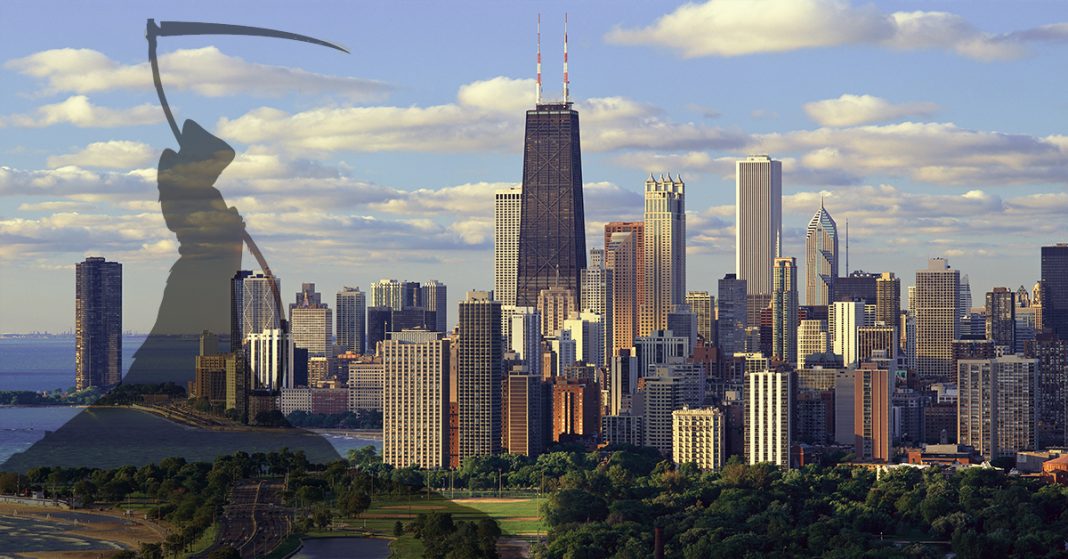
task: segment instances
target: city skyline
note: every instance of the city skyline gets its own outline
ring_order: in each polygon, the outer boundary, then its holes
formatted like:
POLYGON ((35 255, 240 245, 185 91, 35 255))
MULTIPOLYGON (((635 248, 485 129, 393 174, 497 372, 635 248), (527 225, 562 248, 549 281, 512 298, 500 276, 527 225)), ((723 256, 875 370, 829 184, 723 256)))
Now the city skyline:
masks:
MULTIPOLYGON (((964 98, 957 91, 985 91, 984 80, 1025 84, 1048 78, 1059 49, 1058 9, 1013 14, 987 5, 952 5, 946 21, 964 24, 950 34, 905 46, 903 29, 885 29, 879 41, 828 33, 819 46, 784 38, 769 49, 743 41, 730 49, 695 38, 691 51, 677 52, 667 32, 685 8, 642 6, 606 20, 602 3, 570 7, 571 95, 584 119, 588 247, 596 247, 604 221, 640 218, 641 182, 648 172, 682 173, 689 184, 687 287, 712 291, 711 279, 732 271, 732 162, 752 152, 783 159, 783 255, 802 257, 803 227, 822 195, 835 218, 852 222, 851 268, 896 270, 904 278, 931 256, 950 257, 982 293, 995 286, 1032 285, 1041 272, 1029 249, 1062 240, 1065 228, 1052 218, 1065 202, 1055 161, 1059 156, 1054 115, 1064 111, 1047 88, 1023 87, 1011 91, 1019 103, 1005 108, 996 89, 979 99, 964 98), (845 79, 819 69, 857 58, 907 74, 949 64, 950 74, 924 83, 865 71, 845 79), (695 93, 663 93, 599 63, 622 55, 641 69, 661 68, 695 93), (788 94, 756 95, 770 78, 754 72, 755 62, 785 77, 802 71, 814 78, 788 94), (727 71, 747 79, 749 94, 732 94, 727 87, 696 87, 705 73, 727 71), (907 223, 892 246, 884 245, 879 231, 907 223), (1000 156, 975 154, 977 144, 984 154, 1007 154, 1027 164, 1006 164, 1000 156)), ((447 63, 423 84, 409 82, 418 61, 396 52, 379 58, 381 66, 335 58, 300 59, 298 78, 285 68, 298 66, 296 48, 242 39, 187 40, 162 53, 164 74, 197 47, 235 75, 167 75, 176 86, 178 116, 214 120, 216 132, 238 142, 238 159, 219 187, 245 215, 251 230, 277 232, 264 249, 278 277, 317 282, 326 294, 388 275, 437 278, 455 287, 448 306, 456 306, 464 289, 492 287, 482 270, 491 269, 492 191, 519 183, 522 110, 534 104, 534 7, 486 7, 485 18, 499 23, 486 38, 502 46, 474 64, 467 56, 445 57, 468 66, 460 73, 447 63), (316 148, 300 137, 287 142, 269 130, 291 124, 288 115, 323 116, 322 98, 334 91, 343 98, 336 114, 343 144, 316 148), (497 129, 465 128, 482 140, 464 143, 426 120, 433 113, 467 112, 497 129), (357 107, 384 132, 376 140, 350 126, 357 107), (271 186, 278 180, 303 184, 303 203, 271 186), (313 278, 298 272, 326 252, 331 264, 313 278), (253 117, 268 125, 260 138, 247 129, 253 117), (436 168, 432 176, 407 163, 421 161, 436 168), (289 93, 298 87, 312 97, 302 101, 289 93), (406 125, 385 115, 415 119, 406 125)), ((3 240, 0 304, 12 310, 3 332, 70 329, 71 298, 57 297, 30 313, 20 292, 71 289, 51 273, 91 254, 126 262, 126 328, 147 332, 175 246, 154 209, 154 154, 170 144, 149 88, 137 83, 144 16, 132 14, 101 22, 103 33, 88 35, 60 16, 54 24, 69 33, 40 33, 0 50, 11 85, 0 122, 13 133, 2 140, 3 240), (89 79, 65 72, 71 60, 99 70, 89 79)), ((545 5, 543 11, 543 77, 547 99, 560 96, 562 20, 563 6, 545 5)), ((809 14, 826 14, 828 26, 889 20, 902 6, 885 2, 869 9, 840 2, 800 2, 809 14)), ((284 27, 328 37, 366 55, 366 42, 338 24, 296 14, 284 27)), ((194 11, 175 10, 157 17, 196 19, 194 11)), ((446 48, 472 50, 461 32, 446 48)), ((681 25, 677 37, 700 37, 693 25, 681 25)), ((714 1, 691 8, 729 10, 729 3, 714 1)), ((388 18, 387 8, 375 7, 365 18, 388 18)), ((237 8, 226 6, 217 17, 234 20, 237 8)), ((29 20, 39 7, 14 7, 29 20)), ((761 36, 741 22, 739 31, 761 36)), ((799 27, 818 25, 801 17, 799 27)))

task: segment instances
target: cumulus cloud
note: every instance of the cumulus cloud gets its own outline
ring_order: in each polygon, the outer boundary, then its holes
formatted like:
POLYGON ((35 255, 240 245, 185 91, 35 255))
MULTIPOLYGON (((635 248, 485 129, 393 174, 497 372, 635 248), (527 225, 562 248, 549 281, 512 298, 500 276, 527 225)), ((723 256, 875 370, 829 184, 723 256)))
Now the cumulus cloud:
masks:
POLYGON ((836 99, 829 99, 811 102, 804 105, 804 110, 811 119, 823 126, 842 127, 896 120, 906 117, 928 116, 939 108, 936 104, 928 102, 916 102, 895 104, 884 99, 870 95, 844 94, 836 99))
POLYGON ((77 152, 49 157, 46 164, 52 168, 64 166, 97 167, 104 168, 139 168, 150 164, 159 155, 148 145, 141 142, 115 140, 91 143, 77 152))
MULTIPOLYGON (((160 56, 161 79, 167 89, 189 90, 201 95, 213 97, 233 95, 276 96, 295 91, 305 94, 339 95, 353 101, 368 101, 386 98, 391 88, 382 82, 359 78, 324 75, 293 68, 253 63, 223 53, 213 46, 202 48, 177 50, 160 56)), ((66 92, 81 94, 126 89, 149 89, 153 87, 151 70, 147 62, 130 65, 122 64, 95 50, 66 48, 42 51, 6 62, 5 68, 45 81, 44 93, 52 94, 66 92)))
POLYGON ((1001 35, 981 31, 957 14, 924 11, 883 13, 873 4, 855 5, 847 0, 710 0, 699 4, 685 4, 644 27, 629 29, 617 27, 605 36, 609 43, 624 45, 652 45, 676 50, 684 57, 718 56, 726 57, 846 45, 870 45, 902 50, 940 49, 978 60, 996 60, 1019 57, 1025 52, 1025 42, 1036 40, 1063 40, 1068 31, 1058 25, 1001 35))
POLYGON ((64 124, 69 124, 79 127, 117 127, 153 124, 164 120, 160 108, 150 104, 143 104, 128 108, 116 109, 93 105, 85 95, 72 96, 61 102, 44 105, 35 109, 31 114, 15 114, 0 118, 0 126, 31 127, 43 127, 64 124))

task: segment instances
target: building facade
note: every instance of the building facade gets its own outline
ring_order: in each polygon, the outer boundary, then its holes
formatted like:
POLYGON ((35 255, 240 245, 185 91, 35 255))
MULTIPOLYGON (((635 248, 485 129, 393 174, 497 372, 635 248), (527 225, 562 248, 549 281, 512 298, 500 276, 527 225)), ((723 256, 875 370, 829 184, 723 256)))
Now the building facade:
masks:
POLYGON ((459 413, 459 457, 461 462, 471 456, 493 455, 500 452, 503 368, 503 343, 501 333, 501 303, 493 299, 490 293, 483 291, 470 291, 459 307, 459 337, 457 357, 457 394, 459 413))
POLYGON ((769 463, 786 468, 790 468, 790 452, 792 441, 793 401, 793 373, 786 371, 761 371, 747 373, 746 391, 744 396, 745 406, 745 457, 748 464, 769 463))
POLYGON ((494 220, 494 296, 505 305, 516 305, 516 295, 518 254, 522 196, 521 186, 495 191, 494 220))
POLYGON ((336 298, 337 322, 336 329, 337 343, 342 351, 349 351, 363 355, 366 351, 366 311, 367 305, 366 294, 357 287, 346 287, 337 292, 336 298))
POLYGON ((666 328, 667 315, 676 305, 684 303, 685 291, 685 186, 680 177, 672 178, 669 174, 666 180, 662 175, 657 180, 650 176, 645 183, 644 222, 644 294, 645 298, 640 311, 640 334, 645 335, 654 330, 666 328))
POLYGON ((773 277, 773 292, 771 304, 772 312, 772 357, 782 362, 796 362, 797 358, 798 300, 797 279, 797 270, 796 259, 792 257, 779 257, 774 260, 773 277))
POLYGON ((692 409, 686 408, 672 412, 673 428, 672 459, 677 464, 693 463, 703 470, 717 470, 723 467, 725 452, 725 417, 718 408, 704 408, 692 409))
POLYGON ((821 198, 821 206, 809 222, 806 233, 805 249, 806 277, 806 305, 829 305, 833 300, 834 283, 838 275, 838 236, 836 223, 824 206, 821 198))
POLYGON ((392 334, 383 344, 382 364, 383 368, 383 461, 398 468, 413 466, 429 469, 446 468, 449 464, 449 376, 450 340, 442 338, 440 333, 424 331, 404 331, 392 334))
POLYGON ((101 257, 90 257, 76 265, 75 314, 75 387, 79 390, 91 387, 107 387, 119 384, 122 379, 122 265, 117 262, 109 262, 101 257))
POLYGON ((952 364, 952 341, 959 338, 959 321, 961 314, 959 307, 959 271, 950 268, 948 262, 941 258, 929 259, 928 268, 916 272, 915 300, 914 306, 916 319, 916 373, 922 378, 941 380, 949 380, 953 377, 952 364))

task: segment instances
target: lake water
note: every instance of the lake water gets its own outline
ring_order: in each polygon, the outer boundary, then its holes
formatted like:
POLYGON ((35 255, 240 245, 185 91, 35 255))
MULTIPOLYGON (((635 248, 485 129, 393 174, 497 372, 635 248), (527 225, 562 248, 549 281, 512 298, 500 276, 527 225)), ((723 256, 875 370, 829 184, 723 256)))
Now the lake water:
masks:
POLYGON ((389 555, 389 546, 390 540, 371 538, 340 537, 336 538, 318 538, 304 540, 302 548, 291 559, 331 559, 339 557, 357 557, 363 559, 386 559, 389 555))
MULTIPOLYGON (((74 361, 75 341, 73 337, 33 338, 8 338, 0 339, 0 391, 11 390, 25 390, 36 391, 73 388, 75 373, 74 361)), ((124 375, 133 360, 133 355, 146 338, 142 336, 128 336, 123 338, 123 369, 124 375)))

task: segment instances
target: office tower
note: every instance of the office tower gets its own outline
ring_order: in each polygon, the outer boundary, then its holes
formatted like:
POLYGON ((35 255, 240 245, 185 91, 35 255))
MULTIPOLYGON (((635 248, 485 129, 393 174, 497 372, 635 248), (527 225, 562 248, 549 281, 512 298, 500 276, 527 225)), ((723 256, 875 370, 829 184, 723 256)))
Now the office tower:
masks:
POLYGON ((540 379, 542 375, 541 356, 540 314, 534 309, 529 307, 516 307, 511 317, 511 343, 510 350, 517 353, 525 366, 529 375, 540 379))
POLYGON ((643 261, 642 256, 643 248, 638 241, 642 226, 633 231, 618 231, 610 233, 606 230, 614 224, 607 224, 606 228, 605 252, 605 268, 610 274, 612 285, 611 305, 612 309, 612 354, 619 349, 632 347, 634 338, 638 335, 639 310, 641 301, 640 296, 643 290, 639 283, 642 273, 638 268, 638 263, 643 261))
POLYGON ((382 279, 371 284, 370 295, 370 307, 387 307, 398 310, 403 309, 404 287, 403 283, 395 279, 382 279))
POLYGON ((333 318, 331 309, 326 305, 321 303, 321 295, 315 291, 315 283, 303 283, 302 291, 297 293, 297 303, 290 305, 290 330, 293 347, 307 349, 310 356, 318 357, 327 356, 332 350, 332 332, 333 318))
POLYGON ((792 362, 797 360, 798 295, 797 286, 797 272, 796 259, 792 257, 779 257, 774 260, 773 274, 772 315, 772 357, 783 362, 792 362))
POLYGON ((962 316, 970 311, 972 307, 972 298, 969 278, 967 273, 960 277, 958 292, 958 297, 959 301, 958 308, 959 312, 962 316))
POLYGON ((855 394, 856 370, 851 368, 836 370, 834 376, 834 440, 837 445, 852 445, 856 444, 855 433, 855 423, 854 419, 856 407, 855 394))
POLYGON ((252 389, 260 389, 272 391, 294 386, 291 376, 293 370, 294 358, 293 343, 291 337, 278 328, 274 328, 248 334, 246 339, 249 369, 253 384, 252 389))
POLYGON ((608 374, 608 384, 606 409, 610 415, 617 415, 631 408, 632 398, 637 388, 638 380, 638 372, 637 361, 632 349, 619 349, 613 357, 608 374))
POLYGON ((745 457, 748 464, 768 463, 790 468, 790 450, 792 442, 793 398, 793 373, 788 371, 756 371, 747 373, 747 389, 744 394, 745 408, 745 457))
POLYGON ((1068 243, 1059 243, 1053 246, 1045 246, 1041 248, 1041 289, 1037 284, 1035 291, 1041 294, 1032 297, 1032 304, 1039 304, 1041 308, 1042 323, 1041 328, 1053 332, 1058 338, 1068 340, 1068 243))
POLYGON ((838 236, 836 223, 824 206, 821 197, 821 206, 808 224, 806 236, 806 304, 814 306, 820 305, 825 306, 833 302, 834 283, 838 276, 838 236))
POLYGON ((85 261, 76 264, 75 315, 75 345, 76 389, 80 390, 91 387, 105 387, 119 384, 122 379, 122 265, 117 262, 107 262, 103 257, 88 257, 85 261))
POLYGON ((1038 417, 1037 396, 1038 387, 1037 360, 1014 355, 987 360, 962 360, 958 362, 958 443, 972 446, 988 460, 1003 457, 1014 457, 1018 451, 1037 449, 1037 421, 1038 417))
POLYGON ((381 356, 362 356, 348 364, 348 380, 346 384, 350 389, 351 402, 349 406, 351 410, 383 411, 383 389, 385 378, 384 367, 381 356))
POLYGON ((823 320, 801 320, 797 332, 797 368, 802 369, 806 368, 808 360, 814 356, 818 359, 830 351, 829 337, 827 330, 827 322, 823 320))
POLYGON ((422 299, 422 292, 420 283, 413 281, 401 281, 401 309, 414 308, 424 308, 424 303, 422 299))
MULTIPOLYGON (((551 368, 555 373, 555 375, 563 376, 567 376, 568 372, 576 363, 577 359, 577 349, 575 340, 571 336, 571 332, 568 330, 561 329, 556 337, 549 340, 551 350, 551 354, 555 357, 555 361, 551 368)), ((543 371, 547 369, 543 365, 543 371)))
POLYGON ((366 322, 366 294, 357 287, 345 287, 338 291, 336 296, 337 324, 336 332, 337 336, 337 343, 342 350, 362 354, 366 352, 365 326, 366 322))
POLYGON ((673 425, 672 432, 673 436, 672 453, 675 464, 695 463, 701 470, 718 470, 724 465, 725 417, 718 408, 702 408, 692 409, 686 408, 672 412, 673 425))
POLYGON ((448 308, 447 288, 445 284, 436 280, 430 280, 422 283, 420 287, 420 299, 421 307, 427 310, 435 312, 435 324, 429 329, 444 333, 448 332, 447 308, 448 308))
POLYGON ((242 297, 242 332, 241 336, 243 341, 251 334, 263 332, 267 330, 280 328, 280 320, 284 317, 282 309, 276 308, 275 294, 281 290, 281 280, 276 276, 270 277, 261 272, 255 272, 243 278, 242 297))
POLYGON ((390 332, 397 332, 408 329, 424 329, 430 331, 435 331, 436 321, 436 312, 417 307, 413 307, 400 310, 392 310, 390 321, 390 332))
POLYGON ((495 190, 494 221, 494 296, 505 305, 516 305, 517 272, 522 192, 520 187, 495 190))
POLYGON ((644 222, 644 294, 645 298, 640 310, 640 334, 645 335, 654 330, 666 328, 667 315, 675 305, 684 304, 685 292, 685 186, 680 176, 673 179, 669 174, 666 180, 662 175, 657 180, 650 176, 645 183, 644 222))
POLYGON ((1040 334, 1028 344, 1027 357, 1037 359, 1038 389, 1037 401, 1038 411, 1038 448, 1063 447, 1068 446, 1068 340, 1059 339, 1056 335, 1047 332, 1040 334))
POLYGON ((901 311, 900 302, 900 280, 891 272, 883 272, 876 280, 876 310, 875 319, 876 323, 881 322, 888 326, 899 327, 901 311))
POLYGON ((231 410, 241 422, 247 423, 247 406, 249 377, 246 357, 244 351, 231 352, 234 357, 232 361, 228 359, 225 368, 226 374, 225 378, 226 386, 225 392, 226 396, 225 407, 227 411, 231 410))
POLYGON ((756 315, 770 297, 772 290, 772 272, 773 260, 778 254, 782 231, 782 167, 780 161, 772 160, 768 155, 752 155, 736 163, 736 278, 747 281, 747 295, 750 302, 748 315, 750 324, 754 324, 756 315))
POLYGON ((885 357, 892 361, 896 359, 898 354, 897 349, 898 343, 896 331, 892 326, 878 325, 880 326, 860 326, 856 332, 856 357, 858 364, 869 360, 878 352, 883 352, 885 357))
POLYGON ((644 444, 643 416, 637 413, 631 411, 616 414, 602 416, 602 442, 609 446, 616 445, 625 445, 640 446, 644 444))
POLYGON ((745 280, 737 279, 736 274, 727 274, 718 283, 718 315, 717 324, 719 345, 724 355, 730 355, 744 351, 745 332, 748 325, 747 318, 747 285, 745 280))
POLYGON ((535 457, 543 451, 545 436, 543 427, 546 422, 544 415, 545 408, 543 384, 539 375, 532 374, 520 367, 520 371, 510 372, 506 377, 504 388, 504 405, 505 409, 502 430, 504 438, 502 450, 507 453, 535 457))
POLYGON ((708 343, 713 344, 716 342, 715 335, 715 303, 714 299, 708 291, 688 291, 686 295, 685 302, 696 316, 697 326, 697 333, 708 343))
POLYGON ((652 374, 656 366, 684 361, 689 355, 688 338, 674 335, 671 331, 659 330, 651 333, 647 336, 638 337, 635 341, 635 355, 638 367, 637 372, 638 378, 644 378, 652 374))
POLYGON ((366 351, 370 354, 375 354, 379 351, 378 344, 386 340, 390 331, 394 331, 392 325, 392 316, 393 312, 392 308, 383 306, 372 306, 367 309, 367 344, 366 351))
POLYGON ((698 407, 703 405, 705 376, 701 367, 689 364, 667 365, 657 366, 650 376, 646 377, 643 397, 644 415, 643 413, 644 446, 656 448, 666 456, 671 456, 673 440, 672 431, 673 425, 672 412, 685 407, 698 407))
POLYGON ((1041 307, 1029 306, 1031 307, 1020 307, 1015 310, 1015 318, 1014 333, 1015 345, 1013 349, 1013 353, 1024 353, 1028 343, 1036 339, 1040 329, 1038 325, 1041 307))
POLYGON ((603 339, 605 328, 601 315, 590 311, 584 311, 576 315, 576 314, 564 321, 561 332, 566 331, 575 344, 576 352, 574 360, 601 367, 607 364, 604 352, 604 343, 603 339))
POLYGON ((842 358, 843 365, 848 368, 856 366, 859 361, 859 349, 857 341, 857 330, 865 323, 863 303, 857 301, 849 302, 836 301, 831 305, 829 314, 828 327, 830 331, 832 344, 832 352, 842 358))
POLYGON ((501 303, 493 300, 490 293, 483 291, 469 291, 465 300, 459 304, 459 339, 457 373, 457 393, 459 413, 459 457, 461 462, 471 456, 499 454, 501 442, 501 405, 503 373, 502 359, 503 353, 501 330, 501 303))
POLYGON ((592 442, 597 440, 600 426, 600 389, 596 384, 588 380, 557 378, 552 385, 551 441, 556 442, 570 438, 586 439, 592 442))
POLYGON ((986 305, 985 332, 986 338, 992 340, 995 346, 1007 347, 1009 352, 1014 351, 1016 345, 1015 341, 1016 305, 1014 292, 1004 287, 996 287, 986 294, 986 305))
POLYGON ((573 290, 563 287, 550 287, 540 292, 535 302, 542 321, 541 333, 543 337, 550 337, 558 335, 564 321, 574 312, 579 310, 576 303, 573 290))
POLYGON ((429 469, 448 468, 449 448, 449 376, 450 340, 443 338, 441 333, 426 331, 394 332, 382 345, 383 387, 383 439, 382 456, 384 462, 398 468, 413 466, 429 469))
POLYGON ((667 330, 671 331, 674 335, 687 339, 688 356, 692 356, 694 351, 697 347, 697 319, 696 314, 691 311, 688 306, 684 304, 680 304, 667 314, 667 330))
POLYGON ((893 380, 888 370, 876 368, 869 363, 855 371, 854 392, 854 431, 855 439, 854 452, 859 461, 889 462, 891 458, 890 406, 893 380))
POLYGON ((916 317, 916 364, 917 374, 922 378, 948 380, 952 379, 952 341, 958 338, 960 312, 959 305, 959 271, 950 268, 947 260, 940 258, 934 258, 929 260, 927 269, 916 271, 915 309, 916 317))
POLYGON ((868 273, 858 269, 845 277, 836 278, 833 296, 833 301, 850 301, 861 300, 868 304, 877 304, 877 282, 881 275, 868 273))
MULTIPOLYGON (((601 354, 604 359, 611 354, 613 343, 612 337, 614 317, 613 313, 614 283, 611 270, 605 266, 606 254, 604 249, 590 249, 590 255, 588 267, 581 271, 580 283, 582 288, 579 299, 582 312, 591 311, 600 316, 603 329, 601 354)), ((597 365, 605 365, 603 361, 597 365)))
POLYGON ((516 294, 516 306, 534 306, 542 290, 559 286, 580 293, 579 273, 586 265, 585 229, 582 184, 579 116, 566 96, 562 102, 543 103, 538 99, 535 109, 526 111, 516 294))
POLYGON ((244 279, 252 275, 252 272, 248 270, 238 270, 231 279, 230 284, 230 317, 231 321, 230 330, 230 352, 237 352, 241 350, 243 342, 243 327, 244 279))

